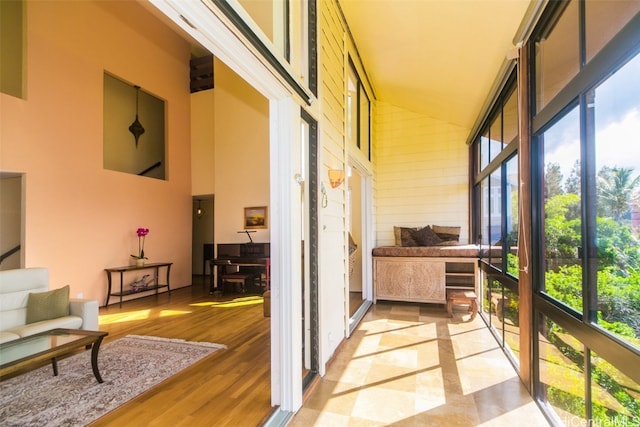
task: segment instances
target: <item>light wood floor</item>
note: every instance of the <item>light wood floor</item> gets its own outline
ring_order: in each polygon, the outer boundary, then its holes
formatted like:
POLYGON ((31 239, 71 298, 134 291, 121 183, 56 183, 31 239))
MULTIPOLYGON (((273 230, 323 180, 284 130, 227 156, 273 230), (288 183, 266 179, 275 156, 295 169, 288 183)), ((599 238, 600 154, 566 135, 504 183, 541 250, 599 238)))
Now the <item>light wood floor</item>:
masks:
MULTIPOLYGON (((300 410, 290 422, 291 426, 365 426, 380 425, 407 426, 491 426, 508 427, 525 422, 533 427, 548 425, 479 316, 470 322, 466 310, 450 319, 442 307, 419 304, 381 302, 371 308, 352 336, 338 349, 324 377, 315 384, 300 410)), ((270 318, 263 317, 263 303, 249 300, 228 304, 212 305, 216 301, 209 297, 207 287, 194 282, 194 286, 173 291, 170 297, 166 294, 125 303, 122 309, 115 305, 100 310, 101 329, 108 331, 107 342, 129 334, 151 335, 220 343, 229 346, 196 364, 93 423, 92 426, 260 426, 274 410, 270 405, 270 318)))
POLYGON ((207 286, 199 285, 195 279, 193 286, 172 291, 170 296, 165 293, 158 296, 147 297, 124 303, 122 309, 116 304, 100 310, 100 329, 109 332, 105 343, 129 334, 148 335, 225 344, 228 348, 217 352, 162 383, 91 424, 93 426, 223 426, 227 425, 246 426, 260 426, 273 410, 270 403, 270 318, 264 317, 262 300, 247 298, 227 304, 211 305, 221 300, 209 297, 207 286))

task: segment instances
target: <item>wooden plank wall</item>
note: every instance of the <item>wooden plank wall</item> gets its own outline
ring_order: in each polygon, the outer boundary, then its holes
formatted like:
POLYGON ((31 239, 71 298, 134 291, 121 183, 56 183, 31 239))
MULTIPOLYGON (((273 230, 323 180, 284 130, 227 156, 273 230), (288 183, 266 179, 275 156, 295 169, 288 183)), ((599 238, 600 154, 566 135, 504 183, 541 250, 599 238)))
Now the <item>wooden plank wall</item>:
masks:
POLYGON ((394 245, 393 226, 409 226, 440 225, 461 226, 461 243, 468 243, 469 225, 468 147, 465 142, 469 129, 447 123, 383 102, 377 102, 374 117, 374 201, 376 213, 376 246, 394 245))

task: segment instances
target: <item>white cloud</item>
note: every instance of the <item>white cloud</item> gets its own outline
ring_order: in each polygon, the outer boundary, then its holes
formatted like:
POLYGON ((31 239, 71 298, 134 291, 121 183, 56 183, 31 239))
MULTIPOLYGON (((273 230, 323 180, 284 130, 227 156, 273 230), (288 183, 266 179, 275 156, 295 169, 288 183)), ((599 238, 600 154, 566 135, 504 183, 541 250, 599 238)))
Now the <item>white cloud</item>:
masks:
MULTIPOLYGON (((596 169, 600 170, 603 166, 634 168, 634 177, 640 174, 640 109, 635 108, 630 110, 618 121, 612 121, 605 127, 596 131, 596 169)), ((545 152, 545 163, 559 163, 564 178, 568 177, 575 161, 580 155, 580 142, 574 132, 568 131, 576 124, 569 124, 569 128, 550 135, 554 140, 554 150, 545 152)))
POLYGON ((597 168, 600 169, 603 165, 634 168, 635 174, 640 174, 640 109, 634 108, 627 113, 620 121, 612 122, 605 128, 596 135, 597 147, 596 154, 597 168))

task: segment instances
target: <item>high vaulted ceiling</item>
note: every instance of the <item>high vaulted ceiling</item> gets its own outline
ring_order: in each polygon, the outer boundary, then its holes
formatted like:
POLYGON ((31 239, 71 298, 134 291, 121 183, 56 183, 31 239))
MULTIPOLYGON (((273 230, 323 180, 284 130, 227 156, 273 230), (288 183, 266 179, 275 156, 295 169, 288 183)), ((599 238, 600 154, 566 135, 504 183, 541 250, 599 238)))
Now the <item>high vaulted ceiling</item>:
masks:
POLYGON ((470 129, 476 120, 509 51, 513 49, 513 40, 529 5, 530 0, 339 0, 354 40, 378 99, 406 109, 470 129))

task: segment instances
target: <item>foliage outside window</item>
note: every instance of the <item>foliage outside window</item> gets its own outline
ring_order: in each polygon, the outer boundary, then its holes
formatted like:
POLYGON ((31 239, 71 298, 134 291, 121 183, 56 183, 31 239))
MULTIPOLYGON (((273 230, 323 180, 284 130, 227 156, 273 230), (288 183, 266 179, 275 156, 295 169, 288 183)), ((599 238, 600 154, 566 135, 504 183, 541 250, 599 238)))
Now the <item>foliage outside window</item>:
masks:
POLYGON ((574 109, 544 133, 541 139, 544 149, 544 227, 545 235, 544 244, 545 276, 543 290, 547 294, 577 311, 582 313, 582 245, 581 241, 582 231, 582 213, 581 209, 579 160, 576 168, 574 164, 580 157, 578 108, 574 109))
POLYGON ((590 352, 591 356, 589 366, 585 366, 585 347, 580 341, 546 316, 541 316, 538 326, 538 332, 540 392, 547 402, 553 409, 564 425, 631 426, 640 426, 640 400, 638 396, 639 384, 621 372, 614 366, 594 352, 590 352), (587 415, 587 402, 585 398, 585 374, 589 370, 591 381, 588 385, 591 396, 591 419, 587 415))
POLYGON ((640 84, 635 83, 640 72, 640 54, 615 74, 587 95, 590 102, 588 114, 593 114, 592 127, 585 132, 585 142, 581 143, 579 108, 575 108, 543 134, 545 181, 544 211, 546 268, 544 292, 579 312, 583 311, 585 251, 592 253, 596 259, 594 272, 587 273, 585 286, 596 296, 594 304, 589 303, 589 310, 594 312, 593 322, 640 348, 640 147, 628 137, 640 134, 640 84), (582 144, 588 145, 587 151, 593 150, 595 165, 590 169, 587 162, 580 160, 582 144), (582 235, 583 218, 587 218, 593 237, 590 244, 582 235), (594 201, 589 212, 582 212, 583 197, 594 201), (588 185, 582 190, 581 174, 587 176, 588 185))
POLYGON ((518 243, 519 217, 519 191, 518 156, 516 155, 509 159, 506 164, 506 181, 505 185, 506 197, 505 221, 506 231, 505 242, 507 257, 507 262, 506 269, 507 273, 517 279, 519 272, 518 243))
POLYGON ((593 190, 596 200, 596 243, 598 260, 596 284, 597 304, 592 309, 597 310, 597 319, 591 319, 606 329, 640 347, 640 144, 632 137, 640 134, 640 53, 622 68, 588 94, 595 111, 594 129, 595 161, 595 175, 591 182, 596 182, 593 190))
POLYGON ((586 416, 584 367, 583 356, 585 349, 581 342, 564 330, 546 316, 541 316, 538 325, 538 355, 539 377, 540 386, 539 393, 546 403, 551 406, 564 425, 569 426, 573 425, 582 426, 588 425, 586 416))
POLYGON ((499 276, 491 275, 487 275, 486 279, 483 284, 484 293, 482 303, 483 312, 487 314, 487 320, 497 339, 500 345, 505 348, 507 353, 516 365, 518 362, 518 354, 520 350, 519 302, 519 297, 516 287, 514 286, 515 282, 509 285, 509 281, 504 281, 499 276))

